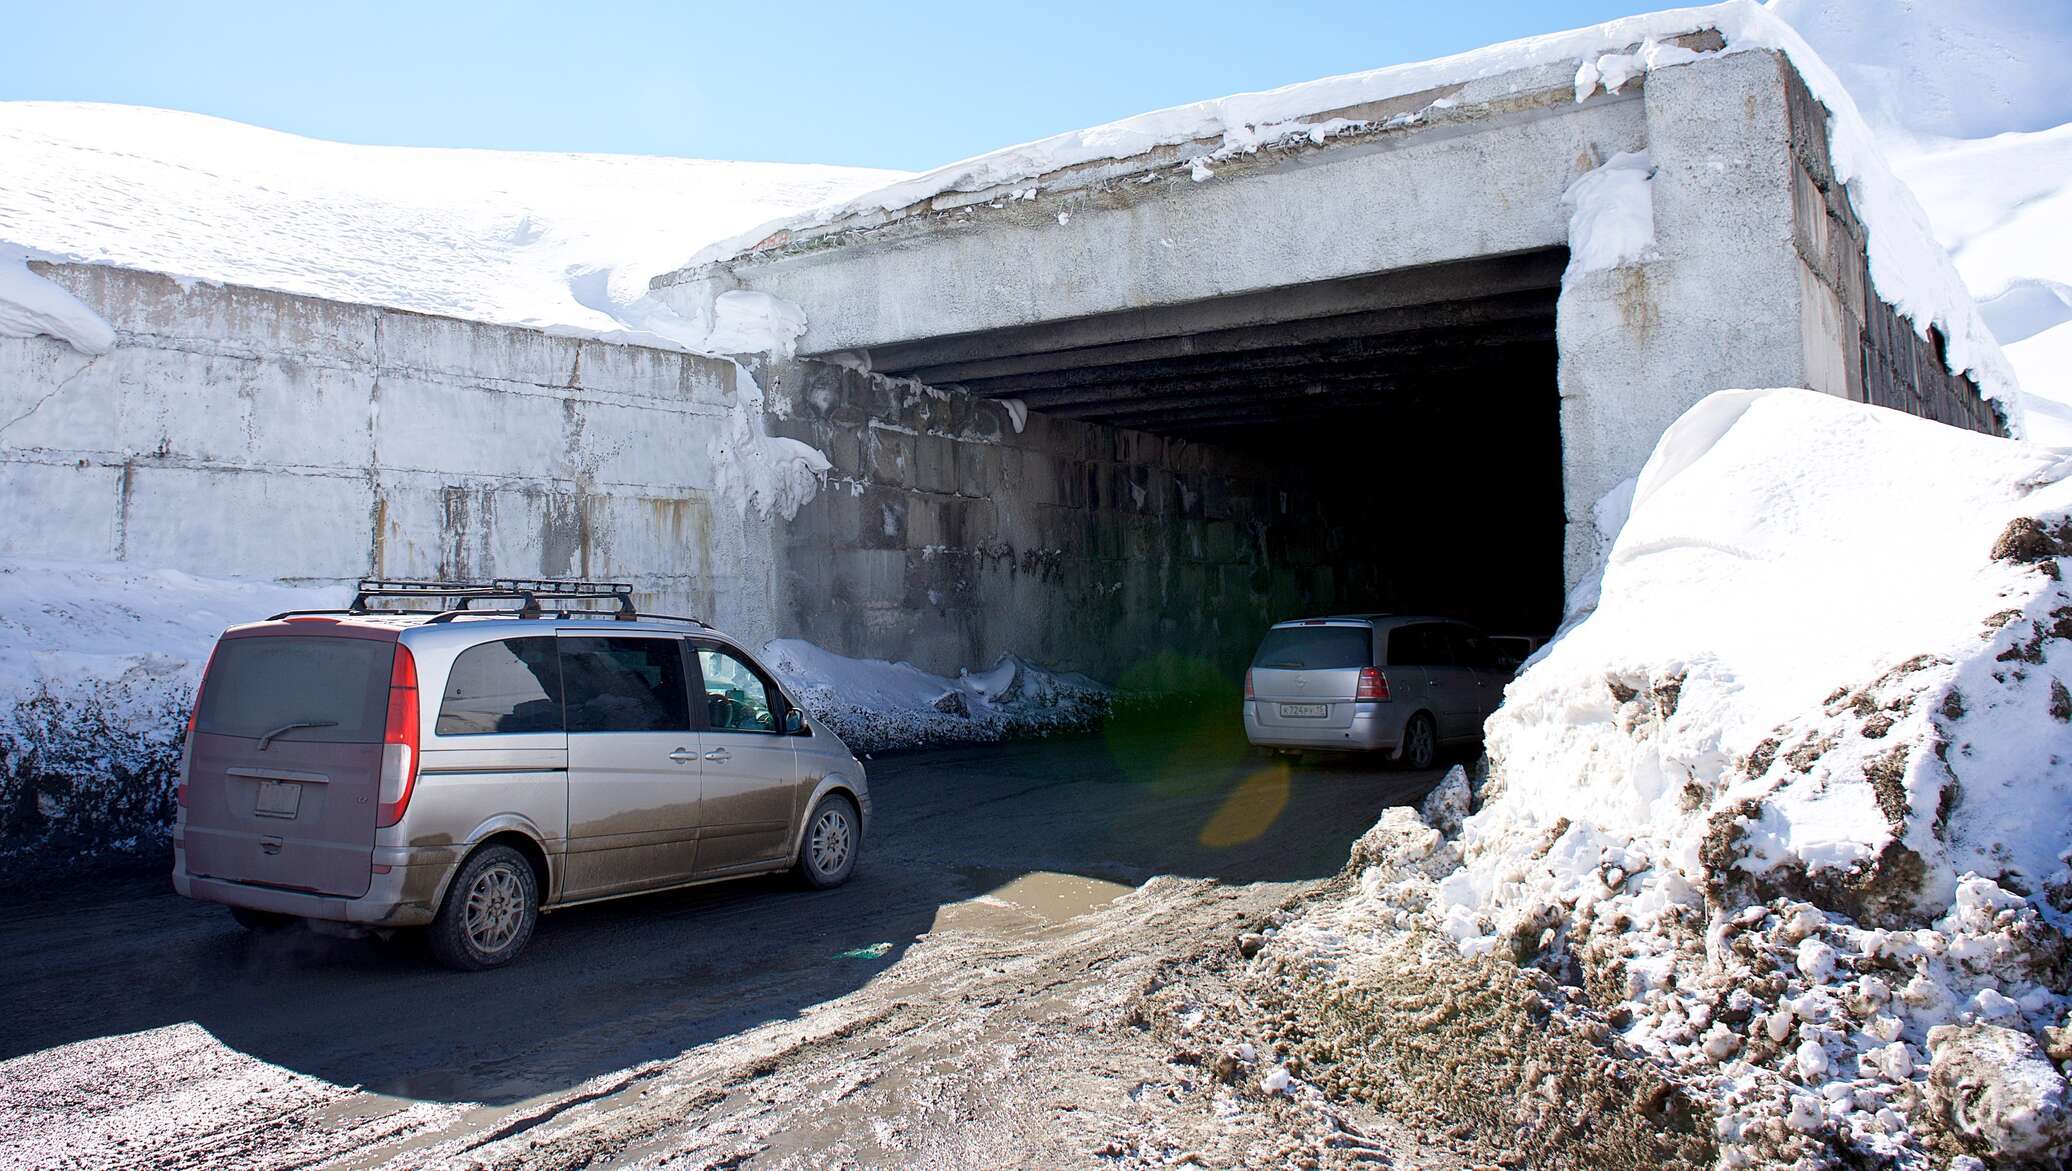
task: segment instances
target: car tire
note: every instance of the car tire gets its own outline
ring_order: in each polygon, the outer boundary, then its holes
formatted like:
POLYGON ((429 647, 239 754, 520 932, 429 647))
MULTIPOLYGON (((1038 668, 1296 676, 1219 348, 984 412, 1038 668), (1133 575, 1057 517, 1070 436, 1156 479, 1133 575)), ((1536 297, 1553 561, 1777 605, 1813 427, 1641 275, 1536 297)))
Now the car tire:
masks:
POLYGON ((537 924, 540 902, 536 875, 527 859, 511 846, 494 845, 470 855, 452 881, 429 930, 429 946, 435 958, 450 968, 476 972, 510 963, 526 946, 537 924))
POLYGON ((276 933, 292 927, 297 921, 295 916, 236 906, 228 907, 232 919, 244 930, 254 933, 276 933))
POLYGON ((1428 713, 1417 712, 1406 725, 1403 740, 1396 762, 1404 769, 1414 771, 1424 771, 1433 767, 1437 757, 1437 736, 1434 722, 1428 713))
POLYGON ((845 794, 831 793, 818 803, 806 822, 794 871, 806 885, 815 889, 831 888, 845 882, 853 872, 861 848, 861 824, 856 805, 845 794))

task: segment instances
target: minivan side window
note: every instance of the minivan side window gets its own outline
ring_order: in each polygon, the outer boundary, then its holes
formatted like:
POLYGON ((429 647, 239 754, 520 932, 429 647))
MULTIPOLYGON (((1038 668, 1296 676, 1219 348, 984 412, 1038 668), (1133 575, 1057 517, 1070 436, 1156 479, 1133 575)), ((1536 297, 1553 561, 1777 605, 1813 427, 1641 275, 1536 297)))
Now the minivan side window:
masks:
POLYGON ((1456 649, 1458 661, 1468 666, 1483 669, 1494 669, 1497 665, 1496 655, 1488 638, 1472 628, 1464 626, 1452 626, 1448 628, 1456 649))
POLYGON ((563 727, 562 680, 555 638, 534 636, 489 642, 466 649, 456 659, 448 675, 434 732, 440 736, 516 733, 561 732, 563 727))
POLYGON ((1391 666, 1456 666, 1456 658, 1447 638, 1444 628, 1434 624, 1423 623, 1403 626, 1391 631, 1389 639, 1389 657, 1391 666))
POLYGON ((755 670, 733 653, 717 647, 699 646, 696 650, 704 687, 708 726, 711 730, 729 731, 777 732, 779 728, 775 699, 767 683, 755 670))
POLYGON ((565 637, 557 640, 565 695, 566 725, 568 733, 604 732, 690 731, 689 708, 681 642, 677 639, 618 637, 565 637))

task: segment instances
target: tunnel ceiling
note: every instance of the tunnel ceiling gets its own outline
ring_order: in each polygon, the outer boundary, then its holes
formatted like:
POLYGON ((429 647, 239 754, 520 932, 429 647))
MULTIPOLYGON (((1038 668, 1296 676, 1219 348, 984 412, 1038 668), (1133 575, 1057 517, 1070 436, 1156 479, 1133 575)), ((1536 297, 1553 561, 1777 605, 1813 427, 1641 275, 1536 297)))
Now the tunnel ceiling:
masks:
POLYGON ((1263 425, 1387 416, 1407 421, 1459 399, 1462 385, 1545 384, 1554 370, 1555 301, 1567 252, 1549 249, 1191 303, 874 348, 873 369, 987 397, 1021 399, 1032 411, 1204 441, 1234 443, 1263 425))

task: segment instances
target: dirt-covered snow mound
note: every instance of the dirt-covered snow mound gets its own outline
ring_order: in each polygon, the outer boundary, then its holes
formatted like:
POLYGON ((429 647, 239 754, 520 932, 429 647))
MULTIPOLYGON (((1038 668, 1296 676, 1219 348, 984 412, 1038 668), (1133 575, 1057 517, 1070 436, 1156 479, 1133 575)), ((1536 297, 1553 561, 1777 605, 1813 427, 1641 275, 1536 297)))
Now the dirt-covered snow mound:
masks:
MULTIPOLYGON (((1701 1135, 1673 1135, 1646 1159, 1743 1165, 1939 1165, 1951 1157, 2054 1167, 2072 1145, 2070 973, 2072 964, 2072 588, 2072 452, 1994 439, 1807 391, 1715 393, 1670 427, 1632 491, 1594 599, 1513 684, 1487 728, 1488 768, 1464 821, 1392 811, 1356 857, 1349 890, 1279 927, 1261 970, 1311 1004, 1350 1004, 1435 939, 1467 961, 1512 972, 1548 1022, 1510 1060, 1531 1070, 1509 1083, 1570 1108, 1517 1112, 1518 1131, 1495 1142, 1560 1164, 1613 1084, 1638 1072, 1671 1079, 1638 1108, 1688 1098, 1706 1116, 1701 1135), (1533 1084, 1575 1064, 1537 1051, 1581 1036, 1598 1041, 1605 1071, 1590 1093, 1533 1084)), ((1415 1027, 1378 1012, 1375 1030, 1415 1027)))

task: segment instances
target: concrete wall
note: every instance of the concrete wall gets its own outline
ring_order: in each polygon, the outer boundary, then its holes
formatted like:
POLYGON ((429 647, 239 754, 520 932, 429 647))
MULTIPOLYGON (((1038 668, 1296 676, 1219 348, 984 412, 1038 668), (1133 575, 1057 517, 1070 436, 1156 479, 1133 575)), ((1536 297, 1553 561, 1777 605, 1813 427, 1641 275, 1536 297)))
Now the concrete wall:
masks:
POLYGON ((1569 521, 1565 571, 1572 583, 1594 563, 1596 538, 1588 522, 1595 500, 1641 467, 1665 426, 1710 391, 1738 387, 1801 386, 1997 434, 2005 427, 1969 380, 1949 374, 1938 353, 1881 299, 1868 280, 1863 230, 1827 166, 1826 117, 1786 59, 1772 52, 1745 52, 1649 72, 1644 81, 1645 141, 1657 170, 1651 183, 1658 257, 1641 264, 1567 278, 1557 308, 1563 423, 1565 505, 1569 521))
POLYGON ((1 551, 16 555, 129 562, 205 574, 341 583, 365 576, 591 576, 634 581, 647 606, 711 616, 749 636, 768 635, 772 576, 767 526, 746 521, 733 503, 716 499, 704 439, 733 401, 736 369, 730 362, 235 287, 180 284, 163 276, 95 266, 36 266, 116 325, 118 347, 92 360, 49 338, 0 339, 1 551))
POLYGON ((809 441, 835 462, 826 488, 791 521, 755 515, 716 495, 707 442, 734 402, 739 371, 732 362, 232 287, 181 284, 157 275, 93 266, 37 266, 117 326, 117 348, 92 360, 49 338, 0 340, 0 554, 344 585, 361 576, 585 576, 634 582, 644 608, 701 615, 744 638, 803 637, 850 656, 906 659, 939 673, 989 665, 1005 652, 1114 680, 1147 663, 1137 682, 1178 681, 1177 659, 1234 671, 1267 621, 1374 595, 1326 507, 1297 475, 1212 448, 1032 414, 1018 430, 999 404, 807 361, 762 366, 774 432, 809 441))
POLYGON ((775 408, 788 415, 772 429, 823 449, 834 463, 830 486, 780 532, 777 625, 826 646, 936 666, 987 665, 1005 653, 1136 685, 1181 684, 1190 665, 1230 676, 1246 662, 1264 625, 1283 618, 1378 602, 1383 550, 1348 540, 1353 502, 1310 479, 1309 470, 1209 446, 1030 413, 1019 430, 1000 403, 803 360, 761 372, 775 408))
POLYGON ((1361 111, 1377 125, 1315 146, 1304 142, 1218 163, 1214 180, 1196 183, 1185 170, 1139 158, 1113 176, 1044 177, 1036 200, 946 198, 948 210, 840 232, 717 266, 657 277, 657 293, 688 315, 700 313, 723 288, 741 286, 775 294, 807 308, 809 325, 799 347, 805 354, 864 349, 923 338, 1071 319, 1566 244, 1567 215, 1559 200, 1585 143, 1641 141, 1641 105, 1632 92, 1579 107, 1573 101, 1573 67, 1527 70, 1412 96, 1393 105, 1408 113, 1440 98, 1457 105, 1428 111, 1415 127, 1381 128, 1391 110, 1361 111))

